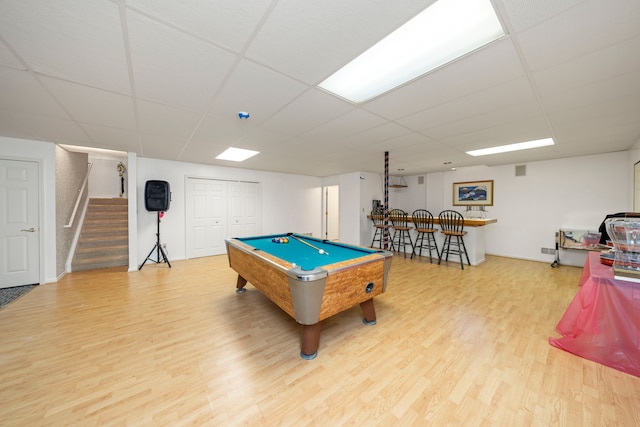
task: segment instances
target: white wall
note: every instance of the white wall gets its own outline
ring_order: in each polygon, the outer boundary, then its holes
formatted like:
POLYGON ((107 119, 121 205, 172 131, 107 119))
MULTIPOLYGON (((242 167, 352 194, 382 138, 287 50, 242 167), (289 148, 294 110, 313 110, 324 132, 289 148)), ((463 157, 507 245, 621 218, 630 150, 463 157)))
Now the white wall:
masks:
MULTIPOLYGON (((364 246, 370 246, 373 235, 372 221, 366 217, 371 213, 373 200, 380 200, 384 205, 384 175, 364 172, 360 172, 358 176, 360 191, 359 197, 360 205, 358 223, 359 221, 359 243, 355 243, 364 246)), ((396 189, 389 189, 389 210, 399 206, 398 195, 401 193, 396 189)))
MULTIPOLYGON (((361 220, 362 214, 361 197, 364 178, 362 174, 356 172, 352 173, 327 177, 322 179, 322 186, 339 185, 339 240, 344 243, 359 245, 361 244, 361 220)), ((371 206, 371 201, 369 201, 367 206, 371 206)), ((366 220, 366 213, 363 218, 366 220)))
POLYGON ((629 174, 628 179, 630 183, 629 188, 629 205, 628 210, 632 212, 635 205, 634 201, 635 193, 635 164, 640 162, 640 139, 632 149, 627 152, 627 161, 629 174))
MULTIPOLYGON (((93 198, 115 198, 119 197, 121 189, 119 173, 117 169, 118 163, 122 162, 127 167, 127 157, 110 156, 102 153, 98 154, 94 153, 89 153, 89 161, 92 165, 89 182, 89 195, 93 198)), ((123 195, 124 198, 128 198, 128 178, 129 174, 127 170, 123 176, 125 179, 125 192, 123 195)))
MULTIPOLYGON (((547 262, 551 263, 555 255, 541 253, 541 248, 555 248, 555 231, 561 228, 597 229, 607 214, 630 210, 632 206, 629 196, 632 192, 630 170, 629 152, 614 153, 526 163, 526 176, 515 177, 515 165, 461 168, 455 171, 427 175, 427 208, 435 215, 444 209, 464 210, 463 206, 452 206, 452 183, 481 180, 494 180, 494 205, 487 208, 489 217, 498 219, 497 223, 485 227, 486 253, 503 256, 547 262)), ((562 250, 561 255, 561 264, 582 266, 586 257, 584 252, 562 250)), ((409 190, 403 200, 410 196, 409 190)))
POLYGON ((186 255, 185 221, 185 185, 187 177, 257 182, 261 183, 262 219, 262 234, 294 232, 311 233, 315 236, 320 236, 322 215, 321 202, 321 194, 322 182, 320 178, 206 165, 144 158, 138 158, 136 174, 137 192, 137 221, 138 233, 137 262, 142 263, 156 242, 157 220, 156 213, 146 211, 144 204, 144 187, 147 180, 161 180, 169 182, 171 191, 171 201, 169 209, 162 220, 160 230, 162 242, 167 244, 168 256, 171 261, 185 259, 186 255))
POLYGON ((56 269, 56 214, 55 191, 55 148, 54 144, 46 142, 4 137, 0 136, 0 157, 6 159, 33 161, 38 162, 40 167, 40 236, 40 283, 57 282, 56 269))
POLYGON ((82 225, 83 209, 88 200, 88 195, 83 186, 87 174, 88 154, 69 151, 59 146, 54 146, 56 174, 56 261, 56 272, 59 277, 70 269, 72 251, 75 246, 74 238, 79 232, 82 225), (68 221, 69 225, 65 226, 68 221))
POLYGON ((138 267, 138 214, 138 198, 136 176, 137 178, 137 153, 129 152, 127 156, 127 183, 126 192, 125 196, 128 200, 128 227, 129 249, 129 271, 135 271, 138 267), (133 179, 128 179, 130 176, 133 179))
MULTIPOLYGON (((418 201, 426 200, 426 208, 436 213, 451 206, 452 182, 493 179, 495 187, 495 205, 489 208, 489 215, 498 219, 498 223, 485 227, 487 253, 551 263, 553 255, 540 254, 540 247, 554 248, 554 233, 561 227, 597 227, 608 213, 633 210, 633 165, 640 160, 640 148, 623 152, 528 163, 526 177, 515 177, 514 165, 493 167, 461 168, 454 172, 427 174, 426 179, 426 194, 415 182, 416 177, 406 177, 408 188, 389 191, 390 206, 409 210, 417 207, 418 201)), ((263 234, 294 231, 309 232, 320 237, 322 220, 321 185, 341 184, 341 203, 349 213, 341 211, 340 219, 348 229, 345 239, 350 239, 352 230, 360 230, 359 243, 368 246, 372 236, 371 223, 366 217, 371 208, 371 199, 383 199, 383 179, 381 175, 370 173, 348 174, 323 180, 319 178, 140 158, 131 153, 128 157, 129 198, 138 213, 130 218, 131 235, 131 259, 142 262, 155 242, 155 214, 144 210, 144 197, 135 197, 143 192, 145 181, 152 179, 168 180, 172 186, 173 202, 161 227, 162 238, 169 246, 171 260, 185 258, 184 209, 185 176, 260 182, 262 191, 263 234), (350 198, 359 200, 359 211, 356 219, 350 217, 353 210, 350 198), (354 183, 359 181, 359 195, 354 183)), ((0 158, 38 161, 41 167, 42 204, 41 209, 41 283, 56 281, 55 178, 55 152, 53 143, 0 137, 0 158)), ((572 260, 570 251, 563 251, 560 263, 580 265, 580 260, 572 260)))

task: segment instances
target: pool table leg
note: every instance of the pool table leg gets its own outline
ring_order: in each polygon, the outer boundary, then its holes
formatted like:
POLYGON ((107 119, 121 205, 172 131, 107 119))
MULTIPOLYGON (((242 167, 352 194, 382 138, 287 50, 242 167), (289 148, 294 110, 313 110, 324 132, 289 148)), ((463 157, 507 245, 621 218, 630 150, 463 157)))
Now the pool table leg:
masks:
POLYGON ((373 298, 365 301, 359 304, 362 310, 364 315, 363 322, 366 325, 376 325, 376 316, 374 303, 373 298))
POLYGON ((246 292, 246 289, 243 287, 247 284, 247 280, 240 275, 238 275, 237 283, 236 288, 237 288, 236 291, 238 293, 242 293, 246 292))
POLYGON ((317 350, 319 346, 320 330, 321 332, 320 322, 312 325, 302 325, 301 338, 301 350, 300 354, 301 358, 308 360, 314 359, 317 355, 317 350))

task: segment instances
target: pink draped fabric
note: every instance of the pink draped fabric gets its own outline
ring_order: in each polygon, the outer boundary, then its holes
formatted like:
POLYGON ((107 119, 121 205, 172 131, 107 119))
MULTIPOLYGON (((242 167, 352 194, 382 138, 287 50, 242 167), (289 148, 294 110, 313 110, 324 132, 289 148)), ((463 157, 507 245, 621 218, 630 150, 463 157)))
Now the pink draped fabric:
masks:
POLYGON ((640 377, 640 283, 618 280, 614 278, 612 267, 601 264, 599 260, 599 252, 589 252, 579 284, 578 292, 564 314, 556 328, 562 336, 558 338, 548 338, 551 345, 582 357, 630 374, 640 377))

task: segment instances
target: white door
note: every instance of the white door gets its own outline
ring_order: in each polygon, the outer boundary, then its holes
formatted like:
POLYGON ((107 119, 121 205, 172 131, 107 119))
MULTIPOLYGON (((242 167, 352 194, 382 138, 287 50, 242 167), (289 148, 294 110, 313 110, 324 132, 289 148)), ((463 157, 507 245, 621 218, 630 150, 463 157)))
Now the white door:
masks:
POLYGON ((39 255, 39 164, 35 162, 8 160, 0 160, 0 288, 39 283, 40 260, 39 255))
POLYGON ((187 178, 185 203, 186 207, 186 258, 192 258, 224 254, 226 250, 224 241, 227 234, 227 182, 218 180, 187 178))
POLYGON ((339 240, 339 186, 331 186, 325 187, 325 239, 330 240, 339 240))
POLYGON ((261 214, 260 187, 259 183, 249 182, 229 182, 230 209, 230 218, 229 237, 243 237, 260 235, 261 230, 261 214))

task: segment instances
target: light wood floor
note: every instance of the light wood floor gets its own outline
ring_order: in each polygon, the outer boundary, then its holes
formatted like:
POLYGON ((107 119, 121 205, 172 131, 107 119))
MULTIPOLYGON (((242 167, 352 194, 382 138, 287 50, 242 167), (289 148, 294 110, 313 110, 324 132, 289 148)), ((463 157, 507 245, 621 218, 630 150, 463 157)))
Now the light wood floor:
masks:
POLYGON ((69 274, 56 284, 41 285, 0 311, 0 426, 78 425, 209 426, 263 425, 268 426, 426 426, 640 426, 640 379, 583 359, 548 345, 548 339, 575 293, 581 269, 489 256, 486 263, 461 271, 458 264, 441 265, 394 256, 387 292, 376 299, 378 325, 364 326, 359 306, 324 321, 318 357, 310 362, 299 358, 299 325, 249 285, 246 294, 235 294, 236 274, 228 267, 225 255, 167 264, 147 264, 141 271, 129 273, 116 268, 69 274))

